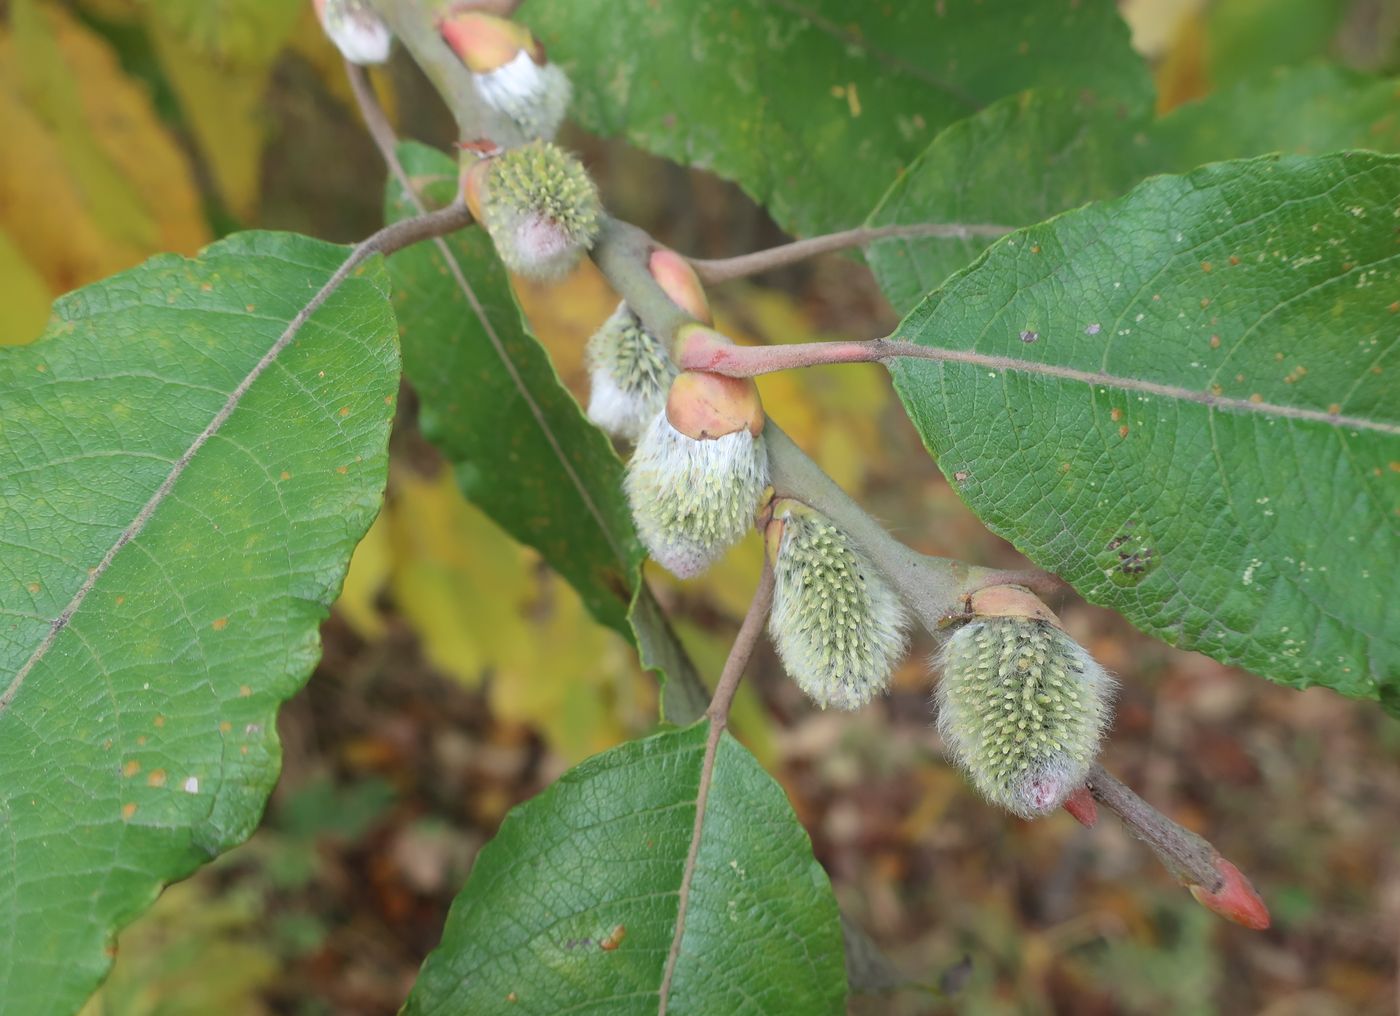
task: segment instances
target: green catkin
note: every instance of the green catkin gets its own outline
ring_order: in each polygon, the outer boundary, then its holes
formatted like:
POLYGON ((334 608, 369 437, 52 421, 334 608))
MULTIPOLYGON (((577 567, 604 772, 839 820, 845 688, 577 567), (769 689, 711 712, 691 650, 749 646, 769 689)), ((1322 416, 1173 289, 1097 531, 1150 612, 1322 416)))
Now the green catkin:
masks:
POLYGON ((519 274, 543 281, 556 280, 571 271, 596 240, 600 227, 602 210, 596 187, 579 161, 558 146, 545 142, 534 142, 494 157, 482 204, 484 222, 506 267, 519 274))
POLYGON ((949 751, 987 799, 1029 819, 1055 810, 1085 780, 1110 717, 1113 680, 1076 642, 1048 622, 1014 617, 992 617, 972 621, 950 636, 941 655, 942 676, 937 686, 938 725, 949 751))
POLYGON ((768 462, 763 437, 742 429, 716 439, 693 439, 675 430, 662 409, 643 430, 628 467, 625 488, 639 535, 653 558, 681 579, 701 574, 734 543, 750 531, 768 480, 768 462))
POLYGON ((822 708, 858 709, 888 687, 893 667, 906 649, 907 615, 902 604, 873 564, 857 549, 845 532, 808 506, 780 501, 773 518, 784 523, 774 566, 776 584, 769 628, 789 676, 822 708))
POLYGON ((635 441, 644 429, 665 406, 669 387, 679 372, 662 344, 642 326, 634 313, 623 303, 589 340, 587 353, 590 375, 589 418, 609 433, 635 441))

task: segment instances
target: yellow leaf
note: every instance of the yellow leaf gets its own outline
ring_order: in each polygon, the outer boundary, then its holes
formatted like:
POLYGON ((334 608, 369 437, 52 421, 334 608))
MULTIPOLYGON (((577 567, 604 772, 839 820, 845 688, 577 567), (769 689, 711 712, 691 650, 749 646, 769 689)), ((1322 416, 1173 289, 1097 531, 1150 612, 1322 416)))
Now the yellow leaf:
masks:
POLYGON ((222 64, 199 51, 188 47, 177 33, 156 17, 149 17, 148 30, 161 65, 177 97, 186 120, 212 173, 218 192, 235 218, 252 220, 257 207, 265 132, 261 106, 271 66, 222 64))
POLYGON ((268 66, 281 51, 297 22, 310 8, 311 4, 292 0, 145 0, 151 15, 180 40, 185 48, 227 65, 268 66))
POLYGON ((191 252, 207 239, 187 161, 158 118, 144 90, 125 76, 109 46, 58 7, 16 0, 8 32, 0 33, 0 134, 7 142, 0 147, 0 225, 53 296, 131 265, 159 250, 191 252))
POLYGON ((587 341, 600 324, 616 309, 618 299, 596 267, 588 260, 558 283, 542 283, 516 277, 512 279, 517 296, 535 334, 550 354, 557 373, 582 404, 587 404, 587 372, 585 354, 587 341))
POLYGON ((26 343, 37 337, 44 327, 49 313, 50 301, 49 290, 43 278, 28 262, 23 254, 4 230, 0 228, 0 346, 26 343))
POLYGON ((489 701, 498 719, 536 727, 566 761, 572 762, 616 744, 628 735, 627 717, 646 723, 653 696, 650 681, 635 667, 631 650, 618 636, 594 622, 574 590, 541 564, 536 554, 518 545, 461 495, 450 472, 433 479, 397 474, 386 512, 392 555, 390 588, 395 605, 418 634, 429 662, 437 669, 471 686, 489 677, 489 701))
POLYGON ((69 168, 78 181, 88 208, 107 234, 141 251, 170 250, 193 252, 205 239, 197 193, 191 183, 185 158, 157 118, 143 89, 126 77, 109 45, 59 8, 18 0, 12 17, 14 58, 8 73, 12 82, 55 136, 69 168))
POLYGON ((353 553, 341 593, 333 607, 360 637, 368 642, 378 641, 385 632, 387 626, 376 605, 378 597, 388 583, 392 565, 390 526, 386 513, 381 512, 353 553))
POLYGON ((507 653, 511 645, 531 638, 521 612, 531 588, 520 550, 479 511, 463 499, 450 473, 446 471, 432 481, 410 474, 395 477, 392 498, 387 507, 393 559, 390 587, 396 606, 422 639, 425 654, 434 667, 471 686, 479 683, 487 667, 507 653))

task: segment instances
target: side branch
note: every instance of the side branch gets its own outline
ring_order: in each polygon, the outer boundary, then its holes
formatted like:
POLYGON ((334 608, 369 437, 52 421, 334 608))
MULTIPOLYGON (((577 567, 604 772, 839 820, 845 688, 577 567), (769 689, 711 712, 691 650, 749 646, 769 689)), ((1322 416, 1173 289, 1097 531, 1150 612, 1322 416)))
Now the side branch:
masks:
POLYGON ((1024 359, 925 345, 886 337, 864 341, 842 341, 788 344, 779 346, 747 347, 724 343, 702 336, 688 341, 677 357, 683 369, 708 371, 733 377, 752 377, 781 370, 827 364, 888 361, 900 357, 974 366, 995 372, 1018 372, 1165 398, 1233 412, 1242 412, 1389 434, 1400 434, 1399 424, 1307 408, 1221 396, 1206 391, 1024 359))
POLYGON ((1208 841, 1171 820, 1096 763, 1090 771, 1087 786, 1094 799, 1119 816, 1132 834, 1147 844, 1172 876, 1189 890, 1202 905, 1228 919, 1255 930, 1268 929, 1270 920, 1266 906, 1239 869, 1221 855, 1208 841))
POLYGON ((930 237, 965 239, 973 237, 999 237, 1014 231, 1014 227, 992 224, 915 224, 856 228, 836 233, 802 239, 764 250, 725 259, 688 259, 702 281, 713 284, 781 268, 818 255, 866 245, 881 239, 930 237))

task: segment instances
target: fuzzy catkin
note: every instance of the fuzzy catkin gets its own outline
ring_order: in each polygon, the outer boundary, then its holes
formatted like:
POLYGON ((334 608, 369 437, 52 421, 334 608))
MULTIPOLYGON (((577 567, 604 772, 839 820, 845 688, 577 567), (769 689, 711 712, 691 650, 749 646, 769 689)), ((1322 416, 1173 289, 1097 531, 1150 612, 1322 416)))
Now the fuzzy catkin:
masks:
POLYGON ((693 439, 674 429, 664 411, 657 413, 642 434, 628 467, 625 488, 641 540, 655 559, 679 578, 698 576, 751 528, 768 480, 768 462, 763 437, 744 428, 716 439, 693 439))
POLYGON ((556 280, 571 271, 597 238, 601 220, 601 203, 594 183, 578 160, 554 144, 536 142, 509 150, 493 160, 482 206, 484 222, 506 267, 520 274, 543 281, 556 280))
MULTIPOLYGON (((509 121, 521 141, 552 140, 564 118, 570 100, 571 86, 564 71, 552 63, 538 64, 526 50, 522 49, 513 59, 492 71, 472 74, 474 85, 486 105, 509 121)), ((515 138, 502 139, 500 130, 491 132, 497 140, 517 142, 515 138)))
POLYGON ((875 567, 841 530, 820 514, 804 506, 785 506, 774 515, 784 523, 776 557, 774 596, 769 628, 788 674, 822 708, 858 709, 888 687, 892 670, 906 648, 907 615, 904 606, 875 567))
POLYGON ((590 373, 590 398, 587 414, 589 419, 613 435, 635 441, 646 426, 665 408, 668 390, 678 371, 661 342, 644 328, 634 313, 623 303, 589 340, 586 355, 590 373))
POLYGON ((386 24, 366 0, 317 0, 314 5, 324 31, 348 61, 360 65, 382 64, 389 58, 392 36, 386 24))
POLYGON ((938 727, 950 752, 985 797, 1022 817, 1033 818, 1054 810, 1084 782, 1110 718, 1113 678, 1060 629, 1043 621, 1009 617, 989 617, 968 622, 948 639, 940 657, 942 675, 937 687, 938 727))

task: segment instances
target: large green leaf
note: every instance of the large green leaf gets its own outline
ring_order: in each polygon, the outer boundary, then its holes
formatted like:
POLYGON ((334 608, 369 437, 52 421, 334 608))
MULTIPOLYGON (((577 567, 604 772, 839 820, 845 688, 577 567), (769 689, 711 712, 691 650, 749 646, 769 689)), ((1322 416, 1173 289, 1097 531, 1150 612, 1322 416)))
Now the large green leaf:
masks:
MULTIPOLYGON (((440 244, 425 244, 396 253, 389 261, 403 343, 405 372, 420 397, 422 432, 451 462, 464 493, 515 538, 535 548, 579 593, 595 617, 638 644, 644 663, 663 672, 666 716, 681 723, 697 717, 707 701, 703 688, 640 576, 645 554, 635 534, 622 486, 623 466, 607 437, 589 422, 556 373, 546 351, 530 333, 488 235, 474 228, 443 240, 454 264, 446 261, 440 244), (484 311, 484 320, 473 309, 468 287, 484 311)), ((410 176, 430 182, 425 198, 446 204, 456 192, 456 167, 448 156, 420 145, 406 144, 399 151, 410 176)), ((402 190, 391 183, 387 214, 391 221, 415 214, 402 190)))
MULTIPOLYGON (((889 191, 869 219, 871 226, 936 222, 994 222, 1023 227, 1084 203, 1119 196, 1148 174, 1185 171, 1206 162, 1260 155, 1276 151, 1311 155, 1356 147, 1400 152, 1400 119, 1395 110, 1400 81, 1379 80, 1325 64, 1275 72, 1179 109, 1154 123, 1147 113, 1130 117, 1090 96, 1053 89, 1035 90, 1003 100, 943 131, 889 191)), ((982 238, 924 238, 886 239, 873 244, 866 254, 888 299, 904 312, 992 242, 982 238)))
POLYGON ((1147 146, 1146 172, 1184 172, 1204 162, 1250 157, 1276 151, 1292 154, 1319 154, 1350 149, 1367 149, 1384 152, 1400 152, 1400 78, 1380 79, 1328 64, 1321 63, 1273 71, 1174 110, 1152 125, 1147 146))
POLYGON ((884 190, 940 130, 999 97, 1036 85, 1089 90, 1105 104, 1134 110, 1150 103, 1151 84, 1111 0, 1046 0, 1022 4, 961 0, 915 3, 852 3, 848 0, 696 0, 597 2, 530 0, 523 12, 576 83, 575 113, 585 126, 737 181, 786 227, 805 234, 853 225, 866 215, 884 190))
POLYGON ((1209 166, 1185 176, 1153 178, 1120 200, 1086 207, 1004 239, 909 314, 898 335, 943 350, 960 362, 898 361, 893 370, 900 398, 943 471, 979 516, 1043 567, 1059 572, 1091 600, 1115 608, 1147 632, 1293 685, 1325 684, 1353 697, 1400 697, 1400 653, 1395 626, 1397 530, 1395 512, 1400 456, 1400 407, 1392 374, 1400 367, 1400 232, 1400 160, 1367 152, 1315 158, 1270 158, 1209 166))
MULTIPOLYGON (((476 862, 471 877, 452 907, 441 945, 428 958, 404 1014, 514 1013, 550 1016, 560 1013, 654 1016, 676 925, 679 894, 691 843, 708 725, 703 723, 626 744, 583 762, 538 797, 512 812, 476 862)), ((719 745, 692 881, 682 938, 666 1011, 674 1016, 834 1015, 846 1011, 841 928, 830 886, 782 790, 744 748, 725 734, 719 745)))
POLYGON ((244 839, 256 825, 279 768, 275 709, 304 682, 319 656, 318 629, 341 582, 350 553, 379 508, 399 361, 383 266, 372 263, 341 286, 241 396, 237 394, 303 307, 346 258, 346 249, 288 235, 243 234, 209 247, 196 261, 166 256, 58 300, 48 331, 33 345, 0 351, 0 839, 0 1013, 28 1016, 74 1011, 108 969, 113 933, 151 903, 162 887, 244 839), (231 407, 221 427, 202 445, 198 439, 231 407))

